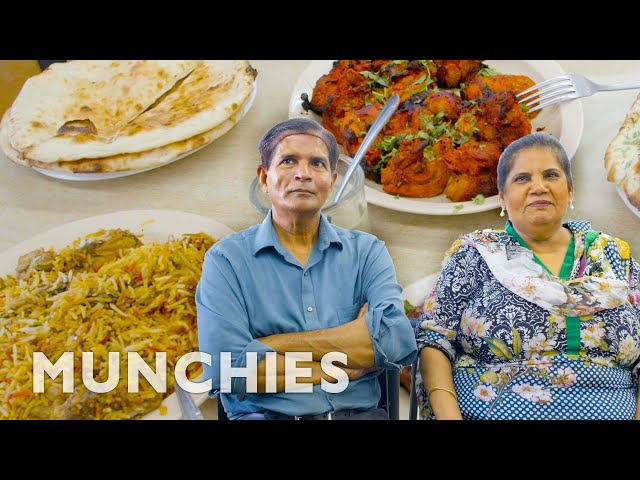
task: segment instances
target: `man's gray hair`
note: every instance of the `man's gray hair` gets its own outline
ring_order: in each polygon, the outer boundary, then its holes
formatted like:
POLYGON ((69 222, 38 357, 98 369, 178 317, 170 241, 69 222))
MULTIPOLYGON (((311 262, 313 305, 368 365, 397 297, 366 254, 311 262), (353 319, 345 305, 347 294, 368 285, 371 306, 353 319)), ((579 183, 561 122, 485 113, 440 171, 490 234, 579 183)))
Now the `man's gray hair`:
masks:
POLYGON ((261 164, 267 169, 269 168, 276 148, 281 141, 288 136, 301 134, 315 136, 319 138, 324 142, 328 150, 331 173, 336 170, 340 151, 336 140, 333 134, 317 122, 308 118, 293 118, 279 123, 272 127, 260 140, 258 149, 261 157, 261 164))

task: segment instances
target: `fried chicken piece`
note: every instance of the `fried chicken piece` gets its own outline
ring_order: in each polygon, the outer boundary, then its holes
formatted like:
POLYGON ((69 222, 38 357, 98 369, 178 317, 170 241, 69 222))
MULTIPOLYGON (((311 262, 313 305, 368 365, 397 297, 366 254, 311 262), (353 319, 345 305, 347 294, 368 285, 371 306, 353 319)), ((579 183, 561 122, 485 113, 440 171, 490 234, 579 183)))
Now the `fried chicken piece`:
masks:
POLYGON ((472 101, 465 106, 461 112, 460 116, 454 126, 454 134, 459 140, 471 139, 489 142, 498 141, 499 131, 495 126, 489 123, 486 117, 486 108, 482 101, 472 101))
POLYGON ((345 94, 345 86, 350 84, 356 86, 359 80, 366 84, 366 79, 361 75, 353 76, 353 74, 363 70, 367 70, 370 65, 369 61, 342 60, 334 62, 332 69, 326 74, 320 77, 313 88, 311 101, 308 101, 308 107, 317 114, 321 115, 334 97, 345 94), (345 75, 348 75, 347 82, 340 82, 345 79, 345 75))
MULTIPOLYGON (((362 165, 367 177, 376 181, 380 181, 378 164, 384 155, 390 153, 394 145, 407 135, 418 132, 418 128, 413 129, 407 126, 411 121, 412 116, 423 107, 409 102, 411 108, 395 112, 381 131, 371 147, 370 146, 363 159, 362 165)), ((377 104, 368 106, 358 110, 353 110, 345 114, 341 136, 344 140, 343 144, 346 154, 352 157, 356 154, 368 131, 378 115, 382 106, 377 104)))
POLYGON ((302 95, 303 107, 322 116, 323 126, 333 133, 338 142, 342 144, 341 128, 343 116, 350 110, 362 108, 365 104, 365 95, 370 92, 367 78, 360 73, 370 67, 370 61, 340 61, 335 63, 331 71, 317 80, 312 93, 312 98, 309 102, 307 94, 302 95))
POLYGON ((486 97, 478 100, 468 101, 454 127, 455 135, 458 139, 467 139, 471 138, 477 141, 493 142, 498 141, 505 147, 518 138, 531 133, 531 123, 530 119, 517 102, 514 93, 509 91, 501 91, 497 92, 489 92, 486 97))
MULTIPOLYGON (((343 140, 342 144, 347 155, 354 157, 368 131, 381 109, 381 107, 375 105, 371 105, 361 109, 349 111, 345 115, 343 119, 343 124, 340 135, 343 140)), ((365 173, 375 168, 380 160, 382 154, 381 150, 376 147, 374 142, 367 151, 363 159, 363 168, 365 168, 365 173)), ((380 132, 378 139, 384 136, 384 132, 380 132)))
POLYGON ((484 172, 477 176, 473 176, 466 174, 456 174, 452 175, 444 191, 446 197, 455 202, 469 201, 479 194, 481 194, 487 197, 498 194, 497 183, 497 175, 495 171, 490 172, 484 172))
POLYGON ((389 88, 391 92, 399 95, 401 102, 407 101, 414 96, 423 93, 434 84, 435 74, 437 70, 434 63, 430 62, 412 60, 405 63, 397 63, 398 61, 391 62, 380 70, 389 75, 389 88))
MULTIPOLYGON (((516 95, 528 88, 532 87, 535 83, 530 77, 522 75, 497 75, 493 76, 476 76, 461 92, 462 98, 466 100, 477 100, 489 97, 490 93, 496 93, 502 91, 508 91, 512 92, 516 95)), ((540 112, 538 111, 528 114, 529 118, 533 118, 540 112)))
POLYGON ((463 173, 471 175, 479 175, 482 171, 495 170, 503 148, 499 142, 480 142, 471 140, 465 143, 458 148, 447 151, 444 155, 444 159, 449 169, 454 173, 463 173))
POLYGON ((459 117, 462 110, 462 101, 460 97, 448 91, 438 90, 431 90, 422 103, 426 106, 426 108, 435 115, 442 112, 445 119, 457 120, 459 117))
POLYGON ((503 146, 506 147, 515 140, 531 133, 531 122, 528 114, 523 111, 520 105, 517 101, 515 95, 512 91, 498 91, 486 103, 486 118, 489 123, 498 129, 499 133, 498 137, 503 146))
POLYGON ((410 141, 402 142, 397 153, 381 171, 381 181, 384 191, 391 194, 413 197, 432 197, 442 193, 449 179, 450 172, 438 151, 439 149, 444 148, 444 144, 430 147, 432 153, 434 149, 438 155, 431 158, 426 158, 424 150, 431 142, 420 139, 414 139, 410 141))
POLYGON ((472 79, 478 72, 482 65, 482 60, 434 60, 437 70, 436 76, 438 85, 442 88, 456 88, 460 86, 460 83, 466 83, 472 79))
POLYGON ((501 91, 511 91, 517 94, 526 89, 536 84, 530 77, 522 75, 508 75, 485 76, 477 76, 461 90, 461 95, 464 100, 475 100, 487 97, 490 92, 495 93, 501 91))

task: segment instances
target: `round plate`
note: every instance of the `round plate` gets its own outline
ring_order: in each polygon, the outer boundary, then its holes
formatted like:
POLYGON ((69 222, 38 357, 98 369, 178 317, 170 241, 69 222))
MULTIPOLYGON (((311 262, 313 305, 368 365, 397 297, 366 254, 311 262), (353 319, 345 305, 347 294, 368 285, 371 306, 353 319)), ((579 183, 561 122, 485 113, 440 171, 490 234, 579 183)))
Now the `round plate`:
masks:
MULTIPOLYGON (((209 142, 197 148, 168 161, 164 163, 143 169, 98 173, 73 173, 57 170, 32 167, 36 171, 50 177, 65 180, 83 181, 104 180, 123 177, 140 173, 155 169, 167 165, 194 153, 213 142, 209 142)), ((254 80, 252 92, 245 106, 241 115, 238 119, 238 123, 243 118, 250 109, 255 99, 257 92, 257 85, 254 80)))
POLYGON ((636 207, 631 204, 626 195, 624 191, 617 184, 616 186, 616 190, 618 194, 622 199, 626 205, 636 216, 640 217, 640 211, 636 207))
MULTIPOLYGON (((444 194, 430 198, 396 197, 384 192, 381 185, 371 180, 365 179, 365 190, 367 201, 372 204, 394 210, 411 213, 435 215, 455 215, 475 213, 499 208, 498 195, 487 197, 482 204, 477 204, 472 201, 462 202, 453 202, 446 198, 444 194)), ((580 98, 545 108, 532 121, 532 131, 535 132, 541 129, 559 139, 571 160, 577 149, 582 138, 584 119, 580 98)), ((321 124, 321 117, 310 111, 305 111, 302 107, 301 93, 306 93, 311 97, 313 90, 318 79, 332 69, 333 60, 316 60, 311 62, 298 78, 291 95, 289 103, 289 118, 304 116, 312 118, 321 124)), ((537 83, 566 73, 557 62, 546 60, 484 60, 485 64, 501 73, 526 75, 537 83)))
MULTIPOLYGON (((205 232, 211 235, 214 239, 219 240, 234 232, 229 227, 212 219, 195 214, 172 210, 133 210, 112 213, 88 218, 66 224, 25 240, 19 244, 0 253, 0 276, 14 273, 20 256, 42 247, 59 249, 68 245, 77 238, 94 232, 100 229, 122 228, 128 230, 137 235, 143 235, 141 239, 145 244, 151 241, 166 241, 171 237, 178 237, 185 233, 205 232)), ((147 413, 141 419, 181 419, 182 415, 176 393, 172 393, 162 401, 162 405, 167 409, 165 414, 161 414, 159 409, 147 413)), ((208 397, 207 393, 191 394, 197 405, 201 405, 208 397)))
POLYGON ((440 273, 441 272, 436 272, 416 281, 404 288, 401 294, 401 299, 406 300, 414 306, 417 307, 422 305, 435 285, 440 273))

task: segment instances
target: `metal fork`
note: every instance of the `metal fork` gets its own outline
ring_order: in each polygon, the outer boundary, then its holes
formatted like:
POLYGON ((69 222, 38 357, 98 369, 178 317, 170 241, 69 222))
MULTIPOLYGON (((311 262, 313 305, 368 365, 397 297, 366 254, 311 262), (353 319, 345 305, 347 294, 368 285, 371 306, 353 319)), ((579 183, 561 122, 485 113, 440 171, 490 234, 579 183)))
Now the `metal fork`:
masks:
POLYGON ((523 91, 516 95, 519 103, 525 105, 528 109, 529 113, 536 111, 559 102, 584 97, 590 96, 597 92, 602 91, 622 90, 640 88, 640 82, 619 83, 604 85, 593 82, 584 76, 579 74, 567 74, 550 79, 537 84, 523 91))

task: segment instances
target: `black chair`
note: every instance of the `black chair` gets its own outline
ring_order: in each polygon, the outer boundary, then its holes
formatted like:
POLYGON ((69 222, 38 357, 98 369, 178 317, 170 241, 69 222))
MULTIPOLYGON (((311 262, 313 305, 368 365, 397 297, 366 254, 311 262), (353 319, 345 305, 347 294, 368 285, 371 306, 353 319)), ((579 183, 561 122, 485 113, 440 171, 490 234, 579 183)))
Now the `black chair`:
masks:
MULTIPOLYGON (((381 397, 377 407, 385 409, 390 420, 399 420, 399 404, 400 370, 395 370, 385 369, 385 371, 378 375, 381 391, 381 397)), ((221 401, 218 395, 217 403, 218 420, 229 420, 221 401)), ((415 380, 412 377, 412 382, 415 380)))

